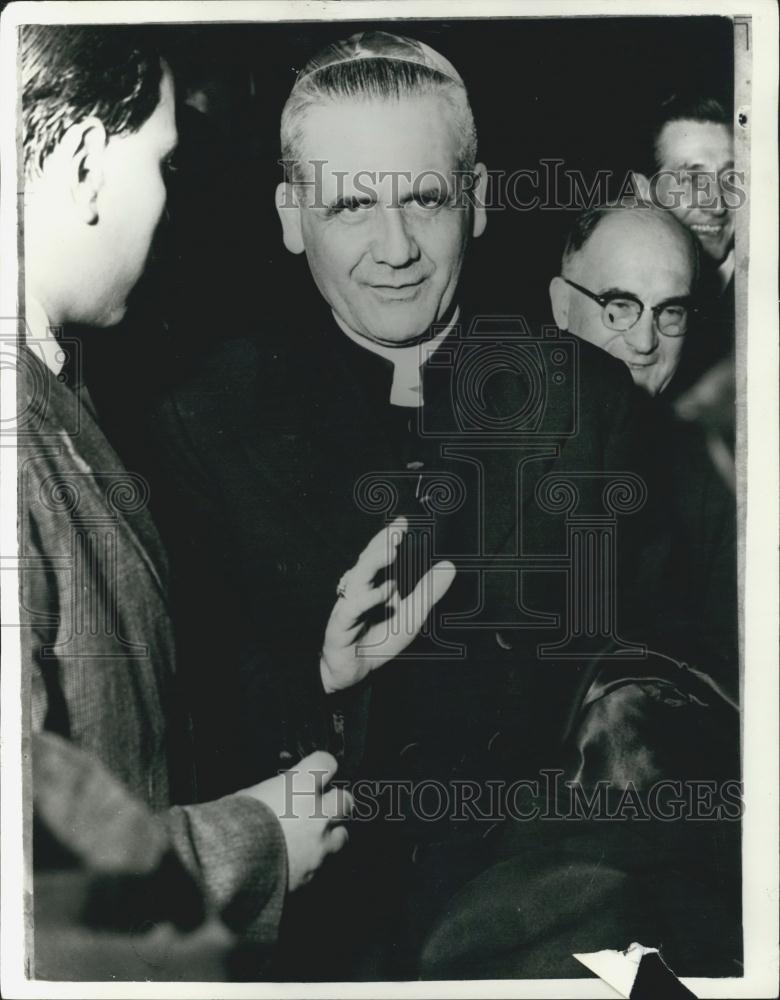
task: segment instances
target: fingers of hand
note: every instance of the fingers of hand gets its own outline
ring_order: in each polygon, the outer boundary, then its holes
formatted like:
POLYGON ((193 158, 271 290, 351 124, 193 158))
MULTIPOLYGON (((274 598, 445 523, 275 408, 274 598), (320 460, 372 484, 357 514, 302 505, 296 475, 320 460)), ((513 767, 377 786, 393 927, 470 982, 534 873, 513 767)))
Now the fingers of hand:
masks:
POLYGON ((406 517, 398 517, 375 535, 360 555, 356 564, 349 572, 349 586, 369 586, 379 571, 392 565, 396 557, 397 550, 408 528, 408 523, 406 517))
MULTIPOLYGON (((338 600, 334 608, 329 625, 329 638, 334 639, 332 629, 333 625, 341 632, 350 632, 357 627, 362 617, 372 608, 388 603, 397 591, 397 585, 395 580, 387 580, 375 588, 369 583, 359 583, 351 577, 344 598, 338 600)), ((353 636, 346 636, 349 643, 353 640, 353 636)))
POLYGON ((433 566, 420 580, 412 592, 403 602, 405 620, 410 623, 411 630, 415 633, 420 629, 427 618, 432 608, 444 595, 452 584, 456 574, 455 566, 450 561, 441 561, 433 566))
POLYGON ((291 770, 295 772, 299 782, 313 790, 326 787, 338 770, 338 764, 334 756, 325 751, 317 750, 307 756, 300 761, 291 770))
POLYGON ((330 820, 332 824, 342 823, 350 818, 354 807, 354 801, 352 795, 344 788, 334 788, 323 796, 321 802, 321 813, 330 820))
POLYGON ((388 602, 396 590, 397 585, 395 580, 388 580, 376 587, 356 588, 354 594, 350 593, 349 597, 344 606, 344 614, 349 613, 353 624, 371 609, 388 602))
POLYGON ((329 832, 326 842, 326 853, 331 854, 337 853, 345 847, 349 839, 349 833, 343 825, 333 827, 329 832))

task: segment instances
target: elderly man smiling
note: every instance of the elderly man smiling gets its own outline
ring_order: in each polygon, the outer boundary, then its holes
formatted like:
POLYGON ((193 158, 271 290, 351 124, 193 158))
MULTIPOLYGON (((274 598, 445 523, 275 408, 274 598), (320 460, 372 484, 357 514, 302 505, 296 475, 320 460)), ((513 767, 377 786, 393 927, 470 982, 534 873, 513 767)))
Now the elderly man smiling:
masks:
MULTIPOLYGON (((285 247, 301 260, 281 330, 223 344, 198 376, 164 403, 154 439, 166 446, 174 507, 171 530, 187 535, 178 575, 201 601, 219 585, 230 591, 219 605, 245 610, 243 645, 257 650, 262 670, 238 679, 248 759, 263 773, 257 750, 259 719, 269 719, 269 689, 286 690, 281 753, 326 746, 345 756, 343 772, 377 789, 374 801, 363 800, 346 864, 321 891, 306 941, 319 943, 302 955, 291 910, 292 975, 299 978, 404 978, 433 972, 419 965, 422 942, 452 893, 489 862, 504 812, 503 791, 517 778, 533 782, 562 759, 568 722, 576 712, 582 677, 577 659, 540 654, 545 643, 591 658, 627 646, 620 635, 655 599, 649 584, 634 601, 636 566, 650 534, 643 511, 617 519, 621 545, 607 568, 580 585, 567 560, 567 516, 555 496, 576 498, 577 510, 603 519, 613 482, 636 486, 643 452, 640 413, 644 402, 623 365, 586 341, 563 334, 535 340, 523 320, 499 317, 460 298, 459 282, 472 239, 485 233, 484 169, 477 160, 476 129, 463 79, 447 60, 420 41, 373 30, 325 47, 300 72, 282 114, 281 139, 286 175, 274 192, 285 247), (373 641, 383 620, 392 636, 404 631, 397 595, 413 591, 436 558, 441 584, 433 598, 452 580, 428 628, 392 658, 373 641), (410 527, 402 544, 380 548, 365 542, 400 515, 410 527), (337 741, 306 722, 323 703, 335 709, 337 741), (584 605, 598 610, 591 635, 575 634, 584 605), (311 315, 303 305, 309 274, 320 294, 311 315), (323 644, 320 640, 336 586, 339 595, 323 644), (354 695, 345 695, 344 679, 358 676, 354 695), (455 795, 466 786, 471 796, 461 809, 455 795)), ((623 875, 603 859, 584 876, 593 894, 562 893, 572 902, 566 914, 581 950, 607 942, 606 924, 588 924, 586 911, 618 915, 623 875)), ((549 940, 561 912, 549 896, 548 957, 536 956, 525 971, 579 974, 567 943, 549 940)), ((218 699, 208 654, 209 596, 199 632, 205 730, 218 699)), ((532 867, 559 869, 558 857, 538 854, 545 839, 534 825, 520 851, 532 867)), ((638 287, 642 302, 657 307, 656 289, 638 287)), ((618 761, 623 775, 634 767, 633 758, 618 761)))
MULTIPOLYGON (((557 325, 623 361, 638 386, 654 398, 664 393, 679 365, 693 305, 698 268, 697 247, 689 231, 670 213, 647 203, 629 207, 605 207, 588 209, 575 219, 564 245, 561 273, 550 282, 551 308, 557 325)), ((677 617, 689 632, 715 638, 723 677, 733 689, 736 677, 736 512, 734 498, 717 473, 708 444, 697 426, 675 419, 663 396, 647 412, 648 469, 669 486, 667 519, 676 542, 670 547, 666 617, 677 617)))
POLYGON ((550 294, 556 324, 626 363, 636 384, 653 396, 665 390, 676 370, 687 330, 697 266, 696 248, 690 235, 673 216, 648 204, 637 208, 602 208, 585 211, 572 227, 563 253, 562 274, 551 279, 550 294))
MULTIPOLYGON (((464 84, 452 64, 421 42, 394 40, 392 36, 375 33, 329 47, 301 73, 283 111, 281 130, 283 157, 290 177, 277 188, 277 203, 286 249, 297 254, 305 251, 312 277, 344 333, 371 350, 413 344, 425 340, 432 323, 454 318, 452 307, 469 237, 483 234, 487 216, 479 198, 486 168, 476 161, 476 131, 464 84)), ((398 369, 421 359, 418 350, 389 354, 398 369)))

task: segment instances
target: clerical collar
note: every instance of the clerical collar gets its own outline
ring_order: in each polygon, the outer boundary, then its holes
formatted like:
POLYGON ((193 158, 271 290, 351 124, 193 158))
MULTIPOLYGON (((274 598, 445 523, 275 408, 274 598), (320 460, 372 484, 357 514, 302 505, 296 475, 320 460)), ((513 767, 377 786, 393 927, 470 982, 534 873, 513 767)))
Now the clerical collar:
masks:
POLYGON ((422 378, 422 367, 429 358, 438 348, 458 321, 460 308, 456 306, 445 326, 430 339, 407 346, 390 347, 378 344, 352 331, 334 311, 333 316, 340 328, 350 340, 366 350, 392 362, 394 369, 390 400, 391 405, 418 408, 424 405, 422 378))
POLYGON ((718 267, 717 272, 719 287, 721 292, 725 290, 734 275, 735 267, 735 251, 733 246, 728 255, 718 267))
POLYGON ((57 341, 54 331, 57 328, 52 326, 43 308, 35 298, 27 294, 25 305, 25 318, 28 334, 25 339, 28 349, 34 353, 56 376, 60 374, 66 360, 66 354, 57 341))

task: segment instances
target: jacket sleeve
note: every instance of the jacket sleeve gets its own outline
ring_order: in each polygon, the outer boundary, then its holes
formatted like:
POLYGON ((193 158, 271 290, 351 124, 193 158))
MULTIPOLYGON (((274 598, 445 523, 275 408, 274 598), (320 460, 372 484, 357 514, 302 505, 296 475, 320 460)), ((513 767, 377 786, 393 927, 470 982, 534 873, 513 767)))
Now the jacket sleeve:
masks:
POLYGON ((174 849, 186 867, 200 882, 208 899, 219 911, 225 924, 245 942, 271 948, 276 942, 288 881, 288 868, 286 848, 280 824, 268 806, 245 795, 234 794, 212 802, 189 806, 173 806, 162 815, 174 849))

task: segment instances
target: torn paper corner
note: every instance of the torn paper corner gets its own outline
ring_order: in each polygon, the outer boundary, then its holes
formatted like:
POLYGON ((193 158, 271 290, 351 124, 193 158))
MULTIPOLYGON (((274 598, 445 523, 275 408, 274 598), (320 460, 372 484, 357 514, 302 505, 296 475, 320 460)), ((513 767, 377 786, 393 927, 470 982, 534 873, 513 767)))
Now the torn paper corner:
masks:
POLYGON ((611 950, 604 950, 592 953, 580 954, 573 954, 575 958, 603 980, 625 998, 629 998, 635 981, 642 955, 652 950, 634 941, 625 951, 611 950))
POLYGON ((670 1000, 695 997, 692 993, 682 984, 664 962, 657 948, 650 948, 634 942, 624 951, 606 950, 590 953, 573 955, 576 959, 615 990, 621 996, 630 1000, 656 1000, 660 997, 670 1000))

